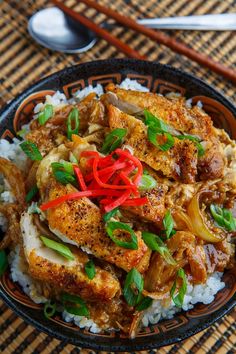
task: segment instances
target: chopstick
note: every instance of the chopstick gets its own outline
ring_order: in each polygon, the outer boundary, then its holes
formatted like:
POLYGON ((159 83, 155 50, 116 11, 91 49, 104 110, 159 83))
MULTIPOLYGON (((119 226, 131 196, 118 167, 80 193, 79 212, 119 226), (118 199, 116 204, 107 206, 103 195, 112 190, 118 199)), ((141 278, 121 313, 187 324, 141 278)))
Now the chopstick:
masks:
MULTIPOLYGON (((99 12, 101 12, 125 26, 145 35, 153 40, 170 48, 175 52, 183 55, 187 57, 201 65, 206 67, 230 80, 236 84, 236 71, 223 65, 207 56, 198 52, 197 51, 174 39, 159 31, 155 31, 151 29, 139 24, 130 18, 104 6, 99 4, 100 3, 90 0, 78 0, 86 5, 95 9, 99 12)), ((58 1, 55 2, 58 3, 58 1)))
POLYGON ((148 59, 144 56, 143 56, 138 52, 134 50, 125 43, 120 40, 116 37, 110 34, 109 32, 102 28, 97 25, 86 17, 81 15, 63 4, 63 3, 56 0, 52 0, 51 2, 57 6, 59 8, 65 13, 75 20, 79 21, 82 24, 98 35, 98 36, 103 38, 108 42, 113 45, 118 49, 129 57, 143 60, 148 59))
MULTIPOLYGON (((149 28, 144 27, 128 17, 120 14, 115 11, 97 3, 97 2, 90 0, 78 0, 86 5, 95 9, 99 12, 101 12, 125 26, 145 35, 155 41, 168 47, 174 51, 187 57, 201 65, 206 67, 230 80, 236 84, 236 71, 221 64, 215 61, 209 57, 196 51, 182 43, 181 43, 159 31, 155 31, 149 28)), ((95 24, 95 23, 66 6, 62 2, 55 0, 50 0, 65 13, 74 19, 78 21, 121 51, 129 57, 145 60, 147 57, 143 56, 116 37, 110 34, 109 32, 95 24)))

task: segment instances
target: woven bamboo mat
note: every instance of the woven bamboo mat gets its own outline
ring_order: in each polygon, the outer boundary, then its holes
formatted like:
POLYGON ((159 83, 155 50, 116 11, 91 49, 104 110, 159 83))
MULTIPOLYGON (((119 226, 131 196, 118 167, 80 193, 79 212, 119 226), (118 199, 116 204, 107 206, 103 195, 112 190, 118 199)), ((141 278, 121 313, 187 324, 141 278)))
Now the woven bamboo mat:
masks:
MULTIPOLYGON (((46 0, 27 0, 23 1, 17 0, 0 0, 0 106, 5 104, 29 85, 47 75, 71 65, 83 62, 114 57, 123 57, 123 54, 119 53, 103 40, 99 40, 93 49, 80 55, 66 55, 50 51, 37 45, 29 36, 27 29, 27 21, 32 14, 46 5, 46 0)), ((5 354, 12 353, 36 353, 93 353, 92 351, 76 348, 39 332, 18 317, 0 301, 0 352, 5 354)), ((99 0, 105 5, 112 7, 120 12, 133 18, 142 17, 166 16, 231 12, 236 12, 236 0, 230 0, 134 0, 117 0, 113 2, 106 0, 99 0)), ((155 44, 141 35, 137 35, 132 31, 119 27, 112 32, 132 47, 150 59, 169 64, 195 74, 209 83, 228 96, 232 100, 236 99, 235 87, 228 81, 183 57, 172 52, 163 46, 155 44)), ((195 353, 200 354, 204 353, 213 354, 218 353, 236 354, 236 311, 233 311, 208 329, 179 344, 166 347, 157 351, 150 351, 150 353, 171 354, 195 353)), ((189 32, 174 31, 169 34, 226 65, 236 68, 236 43, 235 32, 189 32)), ((102 15, 98 15, 93 9, 86 10, 85 6, 76 4, 75 0, 69 0, 64 3, 84 13, 98 23, 102 22, 106 18, 102 15)))

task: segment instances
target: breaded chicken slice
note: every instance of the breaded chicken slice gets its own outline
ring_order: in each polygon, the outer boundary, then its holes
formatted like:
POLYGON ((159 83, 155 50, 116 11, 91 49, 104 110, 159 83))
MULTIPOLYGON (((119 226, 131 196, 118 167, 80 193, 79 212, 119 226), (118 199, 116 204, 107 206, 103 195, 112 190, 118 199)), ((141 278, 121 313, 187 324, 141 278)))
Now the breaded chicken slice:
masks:
MULTIPOLYGON (((197 105, 191 108, 187 108, 185 99, 181 98, 169 99, 158 94, 127 90, 121 89, 113 84, 109 84, 105 89, 115 94, 120 101, 117 106, 119 109, 119 103, 123 108, 126 104, 135 107, 137 112, 147 108, 153 115, 158 117, 177 130, 186 134, 196 135, 204 141, 205 154, 199 158, 198 169, 199 178, 202 180, 219 178, 223 176, 224 168, 226 163, 222 149, 217 138, 217 131, 214 127, 211 117, 200 108, 197 105)), ((106 104, 109 99, 104 95, 103 100, 106 104)))
MULTIPOLYGON (((145 271, 149 265, 150 252, 141 237, 141 232, 136 232, 138 243, 138 250, 127 249, 117 246, 109 237, 106 233, 105 227, 100 209, 89 199, 84 197, 77 200, 67 201, 55 207, 50 209, 46 212, 46 216, 50 230, 60 238, 65 241, 81 247, 89 253, 92 253, 95 257, 103 259, 127 271, 135 267, 141 272, 145 271)), ((75 188, 70 185, 65 186, 58 183, 52 182, 50 187, 47 201, 53 200, 66 194, 76 191, 75 188)), ((124 234, 118 232, 115 237, 124 238, 124 234)))
POLYGON ((145 221, 155 223, 156 226, 162 227, 162 221, 164 217, 166 211, 165 204, 165 196, 168 189, 168 188, 165 184, 161 185, 161 184, 156 187, 150 190, 144 191, 141 194, 142 197, 147 197, 148 201, 146 205, 135 207, 126 207, 120 208, 129 212, 130 214, 138 216, 140 218, 145 221))
POLYGON ((135 156, 155 170, 160 172, 165 176, 184 183, 194 183, 197 173, 198 152, 194 143, 189 140, 181 140, 175 139, 175 143, 173 147, 167 151, 162 151, 149 142, 147 136, 147 128, 143 122, 136 118, 120 111, 119 109, 109 104, 108 111, 108 117, 111 130, 118 128, 124 128, 128 130, 124 143, 130 145, 133 149, 135 156))
POLYGON ((158 117, 174 128, 181 132, 190 134, 197 135, 204 140, 216 136, 211 118, 202 110, 196 106, 192 108, 187 107, 183 98, 174 99, 169 99, 163 96, 154 93, 120 89, 120 88, 111 83, 106 87, 106 91, 110 91, 116 94, 121 100, 150 111, 154 115, 158 117))
POLYGON ((33 221, 33 216, 27 213, 24 213, 21 218, 21 230, 23 238, 23 244, 25 256, 29 266, 29 272, 32 276, 32 277, 51 284, 56 287, 59 291, 63 291, 78 295, 80 295, 83 299, 93 301, 108 301, 121 291, 119 281, 110 273, 96 266, 96 272, 95 277, 91 280, 88 278, 85 272, 85 265, 89 260, 87 255, 75 247, 71 248, 75 260, 68 260, 53 250, 44 246, 40 238, 40 232, 34 224, 33 221))

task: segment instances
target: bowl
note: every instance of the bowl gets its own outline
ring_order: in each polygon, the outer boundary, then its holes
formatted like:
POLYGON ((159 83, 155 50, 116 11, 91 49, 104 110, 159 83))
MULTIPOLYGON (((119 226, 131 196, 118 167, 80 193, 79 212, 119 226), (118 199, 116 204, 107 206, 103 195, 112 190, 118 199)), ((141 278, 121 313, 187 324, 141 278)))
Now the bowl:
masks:
MULTIPOLYGON (((193 103, 202 102, 205 111, 213 118, 215 126, 225 129, 232 138, 236 139, 236 109, 230 101, 210 86, 193 76, 171 67, 153 62, 140 61, 131 59, 112 59, 103 61, 95 61, 67 68, 47 77, 31 86, 13 100, 0 112, 0 137, 10 139, 20 130, 22 125, 29 122, 34 105, 41 102, 46 94, 52 94, 57 90, 63 91, 67 97, 71 97, 74 92, 87 86, 99 84, 105 85, 111 82, 118 84, 125 78, 135 79, 141 84, 148 87, 153 92, 157 92, 164 95, 170 92, 175 92, 192 99, 193 103)), ((39 330, 66 342, 82 347, 106 351, 131 351, 157 348, 175 343, 187 338, 208 327, 231 310, 236 304, 235 269, 226 271, 222 277, 226 285, 216 296, 214 301, 208 305, 198 304, 192 309, 186 312, 181 312, 175 315, 173 319, 164 320, 157 324, 143 329, 135 339, 130 339, 118 333, 110 333, 104 332, 97 334, 93 334, 86 330, 80 329, 71 323, 66 323, 58 316, 48 320, 43 316, 42 306, 34 303, 25 295, 18 284, 13 282, 7 271, 0 280, 0 295, 7 305, 28 323, 34 326, 39 330)))

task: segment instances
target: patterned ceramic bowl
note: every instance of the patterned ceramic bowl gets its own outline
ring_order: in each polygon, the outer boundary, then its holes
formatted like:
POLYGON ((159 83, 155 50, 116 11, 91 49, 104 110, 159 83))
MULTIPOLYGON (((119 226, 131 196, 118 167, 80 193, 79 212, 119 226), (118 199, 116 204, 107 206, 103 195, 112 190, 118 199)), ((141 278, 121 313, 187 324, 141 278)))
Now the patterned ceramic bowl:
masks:
MULTIPOLYGON (((76 91, 90 85, 100 84, 105 85, 111 82, 119 84, 125 78, 135 79, 140 83, 148 87, 150 91, 165 94, 169 92, 177 92, 189 98, 195 103, 199 100, 203 103, 204 109, 213 118, 215 126, 225 129, 232 138, 236 139, 236 108, 224 97, 207 84, 192 76, 171 67, 155 63, 128 59, 122 60, 111 59, 104 61, 98 61, 67 68, 48 77, 33 85, 16 98, 3 109, 0 115, 0 137, 11 139, 20 130, 22 125, 28 122, 34 106, 43 100, 46 94, 52 94, 57 90, 63 91, 68 98, 76 91)), ((96 350, 117 351, 130 351, 156 348, 183 340, 206 328, 231 310, 236 303, 236 293, 235 270, 231 270, 224 273, 223 280, 226 284, 225 288, 218 293, 214 301, 209 305, 197 304, 194 309, 176 314, 172 320, 166 320, 143 329, 134 340, 129 339, 116 333, 106 333, 92 334, 86 330, 82 330, 70 323, 66 323, 59 316, 46 320, 43 314, 42 306, 34 303, 26 296, 18 285, 12 282, 7 271, 0 280, 0 295, 7 304, 20 316, 38 329, 60 339, 82 347, 91 348, 96 350)))

